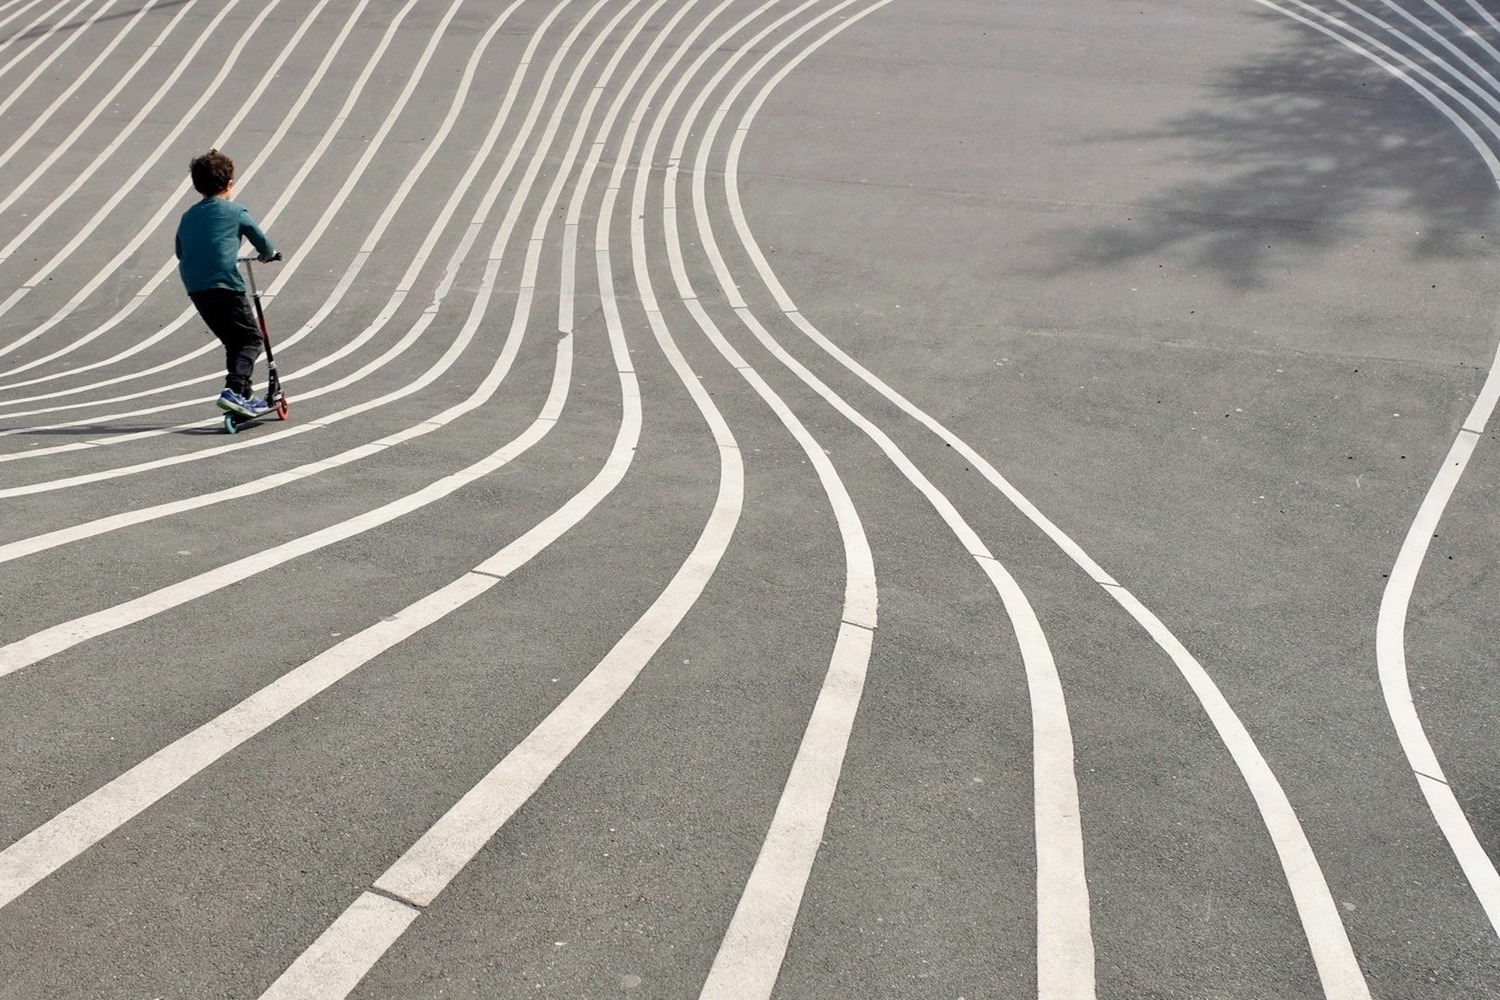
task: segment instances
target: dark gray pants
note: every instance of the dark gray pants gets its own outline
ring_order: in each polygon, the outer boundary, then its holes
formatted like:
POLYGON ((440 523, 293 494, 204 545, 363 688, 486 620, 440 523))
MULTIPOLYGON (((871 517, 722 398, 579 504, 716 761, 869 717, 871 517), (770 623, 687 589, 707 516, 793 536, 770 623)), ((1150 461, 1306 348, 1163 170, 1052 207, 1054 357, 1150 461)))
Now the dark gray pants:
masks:
POLYGON ((262 336, 248 297, 245 293, 226 289, 212 289, 188 294, 200 315, 215 335, 224 344, 226 373, 225 386, 240 395, 248 397, 251 393, 253 367, 262 350, 262 336))

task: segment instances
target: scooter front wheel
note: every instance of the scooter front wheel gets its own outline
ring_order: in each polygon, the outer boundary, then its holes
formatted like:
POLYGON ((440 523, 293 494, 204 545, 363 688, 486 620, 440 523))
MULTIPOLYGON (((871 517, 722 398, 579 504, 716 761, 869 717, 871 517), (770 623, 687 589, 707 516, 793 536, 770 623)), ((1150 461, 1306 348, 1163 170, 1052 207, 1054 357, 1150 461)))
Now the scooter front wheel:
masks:
POLYGON ((284 421, 288 419, 289 405, 288 400, 284 397, 276 401, 275 407, 278 419, 284 421))

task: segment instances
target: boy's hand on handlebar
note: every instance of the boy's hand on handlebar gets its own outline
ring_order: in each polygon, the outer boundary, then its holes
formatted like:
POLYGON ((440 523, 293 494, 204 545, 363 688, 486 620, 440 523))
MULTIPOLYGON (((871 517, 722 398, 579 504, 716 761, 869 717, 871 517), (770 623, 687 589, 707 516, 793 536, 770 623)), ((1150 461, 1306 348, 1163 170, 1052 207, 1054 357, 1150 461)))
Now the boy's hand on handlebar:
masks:
POLYGON ((264 263, 274 262, 282 260, 282 255, 279 251, 269 256, 263 255, 259 257, 259 260, 264 263))

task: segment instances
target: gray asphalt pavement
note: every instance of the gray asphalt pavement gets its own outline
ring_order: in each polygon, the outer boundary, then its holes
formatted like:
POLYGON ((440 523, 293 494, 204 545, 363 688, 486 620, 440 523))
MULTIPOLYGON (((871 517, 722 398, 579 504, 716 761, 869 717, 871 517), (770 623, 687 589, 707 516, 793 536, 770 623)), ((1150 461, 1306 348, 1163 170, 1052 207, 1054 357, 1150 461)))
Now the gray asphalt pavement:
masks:
POLYGON ((1499 472, 1487 385, 1500 341, 1497 214, 1500 24, 1477 3, 881 0, 407 0, 0 4, 0 999, 120 998, 1223 998, 1427 1000, 1500 997, 1500 757, 1494 737, 1499 472), (237 194, 287 257, 258 270, 291 412, 227 435, 213 406, 222 353, 187 308, 170 257, 190 156, 216 144, 237 160, 237 194))

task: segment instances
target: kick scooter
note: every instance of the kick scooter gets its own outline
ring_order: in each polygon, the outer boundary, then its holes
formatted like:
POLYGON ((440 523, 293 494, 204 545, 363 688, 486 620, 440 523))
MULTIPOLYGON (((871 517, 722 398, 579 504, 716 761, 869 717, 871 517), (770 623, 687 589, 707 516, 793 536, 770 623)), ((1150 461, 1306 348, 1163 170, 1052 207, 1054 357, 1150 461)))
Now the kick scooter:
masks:
MULTIPOLYGON (((244 264, 256 316, 264 344, 269 375, 266 398, 268 409, 254 416, 225 411, 223 418, 223 426, 226 433, 234 434, 243 426, 273 414, 280 420, 287 420, 289 403, 282 390, 273 354, 272 346, 259 292, 254 276, 253 263, 260 259, 255 256, 238 257, 238 263, 244 264)), ((278 261, 282 258, 278 252, 271 260, 278 261)))

